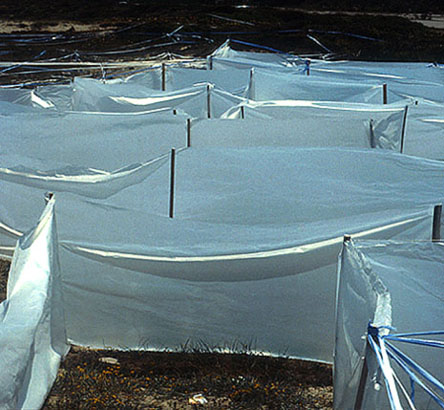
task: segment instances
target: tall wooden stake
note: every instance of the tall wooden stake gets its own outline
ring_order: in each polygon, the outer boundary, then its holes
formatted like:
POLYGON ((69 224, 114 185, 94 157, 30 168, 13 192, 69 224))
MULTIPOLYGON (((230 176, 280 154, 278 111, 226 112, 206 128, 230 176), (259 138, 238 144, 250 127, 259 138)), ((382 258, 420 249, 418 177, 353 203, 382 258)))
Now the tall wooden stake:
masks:
POLYGON ((245 119, 245 113, 244 106, 242 106, 240 107, 241 119, 245 119))
POLYGON ((254 93, 253 90, 253 82, 254 78, 253 77, 254 73, 254 69, 252 68, 250 69, 249 82, 249 98, 251 99, 255 99, 254 93))
POLYGON ((211 118, 211 100, 210 85, 207 85, 207 114, 208 118, 211 118))
POLYGON ((187 119, 187 146, 188 148, 191 147, 191 119, 187 119))
POLYGON ((441 239, 441 222, 442 208, 442 204, 439 204, 434 207, 433 221, 432 236, 432 241, 440 241, 441 239))
POLYGON ((385 82, 383 85, 383 104, 387 104, 388 103, 387 92, 387 85, 385 82))
POLYGON ((171 151, 170 172, 170 191, 169 212, 169 217, 173 219, 174 213, 174 198, 175 178, 175 150, 174 147, 171 151))
POLYGON ((209 58, 209 69, 212 70, 213 70, 213 56, 210 55, 209 58))
POLYGON ((405 131, 406 127, 406 123, 408 110, 408 106, 406 106, 404 110, 403 120, 401 134, 401 140, 400 153, 402 154, 404 149, 405 131))
POLYGON ((372 148, 376 148, 376 143, 375 139, 373 123, 373 119, 371 119, 370 122, 369 126, 370 128, 370 147, 372 148))
POLYGON ((161 87, 162 91, 165 91, 166 89, 166 64, 164 63, 162 63, 162 67, 161 82, 161 87))

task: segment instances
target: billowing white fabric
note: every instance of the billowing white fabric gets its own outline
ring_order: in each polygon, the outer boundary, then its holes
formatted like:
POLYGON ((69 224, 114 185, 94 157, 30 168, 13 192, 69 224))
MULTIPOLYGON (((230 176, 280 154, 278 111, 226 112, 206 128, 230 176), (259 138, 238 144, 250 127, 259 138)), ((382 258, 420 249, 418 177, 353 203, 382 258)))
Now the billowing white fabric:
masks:
POLYGON ((196 69, 177 67, 172 66, 172 67, 167 66, 166 71, 166 90, 178 90, 204 83, 210 83, 219 89, 229 92, 235 95, 244 96, 249 84, 250 75, 248 71, 244 70, 239 70, 233 69, 228 71, 226 70, 208 70, 196 69))
POLYGON ((237 51, 231 48, 228 40, 208 57, 208 66, 212 66, 215 70, 230 70, 234 68, 248 70, 253 67, 259 67, 272 69, 290 67, 296 68, 304 67, 304 61, 288 54, 247 52, 237 51))
MULTIPOLYGON (((397 328, 390 333, 403 333, 440 330, 444 328, 443 302, 444 278, 443 274, 444 244, 429 241, 405 243, 386 241, 370 241, 354 240, 345 244, 340 259, 338 296, 334 385, 335 390, 334 407, 338 409, 353 408, 360 377, 365 341, 362 337, 366 332, 369 320, 376 326, 392 326, 397 328)), ((439 349, 396 342, 391 342, 439 380, 444 381, 442 361, 442 353, 439 349)), ((365 389, 363 409, 389 408, 384 382, 380 374, 373 380, 378 367, 374 355, 370 353, 366 357, 370 369, 365 389), (383 387, 379 391, 374 388, 375 380, 383 387)), ((415 391, 415 404, 418 409, 439 408, 433 400, 417 385, 415 391)), ((399 367, 391 360, 393 368, 409 394, 411 381, 399 367)), ((409 408, 403 394, 399 391, 403 407, 409 408)))
POLYGON ((244 114, 245 118, 254 118, 283 119, 290 120, 299 111, 301 116, 304 115, 312 117, 334 117, 343 116, 343 121, 356 118, 369 119, 378 119, 379 114, 384 118, 389 114, 397 113, 406 106, 401 103, 390 105, 370 104, 341 102, 294 100, 255 101, 249 100, 241 103, 239 106, 234 106, 221 116, 224 118, 241 118, 241 106, 244 106, 244 114))
POLYGON ((38 90, 39 99, 50 108, 62 111, 75 111, 97 113, 137 113, 165 109, 175 110, 196 118, 208 118, 208 110, 211 117, 219 117, 232 106, 240 103, 244 99, 228 92, 216 89, 212 84, 202 83, 196 86, 174 91, 165 91, 153 90, 134 81, 123 81, 119 79, 104 81, 86 78, 76 78, 71 86, 52 87, 48 92, 43 89, 38 90))
POLYGON ((122 81, 130 83, 138 83, 143 85, 154 90, 162 90, 162 66, 152 67, 153 68, 144 69, 143 71, 126 76, 120 77, 122 81))
MULTIPOLYGON (((176 189, 174 219, 168 217, 169 191, 169 164, 164 164, 155 172, 135 185, 128 177, 128 185, 102 200, 66 192, 58 193, 58 218, 68 338, 75 343, 100 347, 108 346, 134 348, 175 348, 188 339, 201 340, 217 345, 236 340, 247 342, 254 340, 257 350, 331 362, 334 342, 335 261, 344 233, 356 233, 369 238, 431 238, 431 205, 441 202, 444 164, 375 151, 279 148, 242 149, 185 149, 176 156, 176 189)), ((0 185, 8 200, 0 206, 0 246, 5 250, 28 225, 29 218, 36 214, 35 203, 44 192, 56 187, 49 179, 37 188, 27 182, 28 176, 24 175, 22 181, 1 180, 0 185)))
POLYGON ((187 145, 187 135, 186 116, 176 115, 169 111, 122 114, 109 114, 41 112, 1 114, 0 145, 5 156, 2 160, 1 167, 18 165, 13 157, 17 155, 42 161, 41 170, 49 170, 65 166, 89 168, 111 171, 136 163, 144 163, 165 153, 169 153, 172 147, 181 148, 187 145))
MULTIPOLYGON (((56 230, 54 211, 54 200, 50 200, 37 225, 19 239, 12 262, 8 280, 7 299, 0 304, 0 409, 38 409, 43 403, 55 379, 61 358, 67 351, 63 306, 61 292, 56 230)), ((42 196, 39 203, 43 202, 42 196)))
POLYGON ((416 104, 409 105, 406 124, 404 150, 404 153, 427 158, 442 160, 444 159, 444 105, 421 100, 416 104))
POLYGON ((8 102, 14 104, 34 107, 39 108, 53 108, 54 106, 51 102, 41 98, 36 92, 35 90, 15 88, 0 88, 0 102, 8 102))
MULTIPOLYGON (((257 101, 276 100, 291 100, 330 101, 353 102, 376 104, 382 104, 383 100, 383 87, 376 82, 373 84, 347 80, 346 78, 339 80, 328 80, 328 77, 319 78, 310 76, 302 76, 296 69, 278 70, 267 70, 255 68, 252 74, 252 86, 250 92, 249 98, 257 101)), ((394 94, 390 98, 391 102, 403 100, 402 98, 394 94)), ((219 70, 223 72, 227 70, 219 70)))
POLYGON ((310 76, 314 78, 323 78, 332 81, 342 81, 346 79, 349 81, 358 81, 363 83, 378 84, 387 83, 389 95, 388 100, 389 103, 394 103, 393 94, 397 96, 396 99, 403 98, 408 98, 412 99, 423 98, 438 102, 444 102, 444 76, 443 71, 426 63, 393 63, 371 62, 353 62, 349 61, 337 62, 314 61, 311 67, 310 76))
MULTIPOLYGON (((337 110, 319 109, 312 109, 311 114, 307 116, 307 109, 293 110, 292 119, 250 118, 232 120, 222 119, 193 121, 191 128, 191 143, 193 147, 214 147, 218 146, 233 147, 264 146, 329 147, 381 148, 399 151, 400 147, 404 109, 378 112, 356 113, 349 115, 337 110)), ((250 111, 244 110, 245 116, 249 115, 250 111)))
POLYGON ((207 109, 206 105, 207 95, 206 86, 194 87, 183 90, 167 93, 160 91, 156 91, 136 83, 127 83, 116 80, 104 83, 99 80, 76 78, 73 85, 72 107, 72 111, 104 112, 137 112, 150 111, 161 108, 180 109, 195 117, 202 117, 206 115, 207 109))
POLYGON ((20 158, 0 155, 0 161, 8 163, 12 159, 26 165, 15 166, 10 168, 0 167, 0 171, 1 179, 5 181, 16 182, 38 188, 42 188, 49 187, 51 190, 59 192, 70 192, 83 195, 92 198, 106 198, 121 190, 129 185, 137 184, 153 173, 165 163, 168 158, 168 153, 160 157, 142 164, 135 164, 110 172, 102 170, 87 168, 71 167, 69 166, 47 171, 40 170, 48 166, 47 162, 31 160, 24 158, 20 158))
MULTIPOLYGON (((428 63, 395 63, 352 61, 329 61, 312 59, 310 66, 310 80, 324 80, 334 83, 352 82, 370 85, 380 85, 384 83, 388 85, 388 102, 392 103, 400 99, 408 99, 425 98, 437 102, 444 102, 444 70, 428 63)), ((307 77, 304 71, 304 60, 285 54, 279 54, 248 52, 240 52, 232 49, 227 42, 211 55, 213 68, 217 70, 229 70, 234 67, 241 69, 261 68, 271 71, 291 69, 295 76, 307 77)))
MULTIPOLYGON (((242 105, 245 119, 267 119, 273 123, 277 120, 289 121, 295 118, 301 118, 303 123, 308 123, 316 120, 320 125, 324 122, 329 124, 329 128, 319 127, 319 133, 325 132, 326 136, 332 129, 345 140, 356 135, 362 126, 355 123, 360 121, 368 129, 366 124, 370 117, 373 121, 374 136, 378 135, 376 124, 380 123, 379 135, 383 134, 384 138, 377 142, 388 147, 387 141, 393 141, 393 137, 386 137, 390 135, 400 138, 400 133, 389 125, 400 124, 392 121, 387 122, 383 118, 394 118, 391 114, 398 113, 405 108, 401 102, 384 106, 354 103, 284 100, 256 102, 251 100, 232 108, 222 115, 222 118, 242 118, 242 105), (334 127, 335 122, 338 126, 334 127)), ((443 132, 444 116, 444 108, 442 104, 430 102, 421 99, 414 103, 409 102, 406 120, 404 146, 403 153, 427 158, 440 160, 444 158, 444 136, 443 132)), ((399 144, 391 148, 397 150, 401 149, 399 144)), ((312 131, 309 135, 316 135, 316 131, 312 131)))

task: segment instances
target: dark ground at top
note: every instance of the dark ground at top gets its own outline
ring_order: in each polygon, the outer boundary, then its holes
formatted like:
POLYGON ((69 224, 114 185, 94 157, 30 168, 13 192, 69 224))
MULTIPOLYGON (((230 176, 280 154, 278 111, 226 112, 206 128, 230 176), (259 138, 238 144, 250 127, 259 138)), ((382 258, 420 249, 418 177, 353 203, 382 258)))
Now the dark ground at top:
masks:
POLYGON ((418 18, 428 19, 432 13, 444 13, 444 1, 399 1, 395 0, 379 1, 326 1, 322 0, 278 1, 199 1, 179 2, 171 0, 93 0, 24 0, 20 1, 2 0, 0 4, 0 21, 33 21, 33 33, 46 32, 44 27, 61 21, 94 24, 99 28, 113 26, 118 28, 133 27, 127 30, 102 36, 93 36, 77 41, 79 34, 74 28, 68 33, 70 42, 59 41, 43 43, 33 42, 17 45, 3 36, 0 40, 0 59, 7 61, 27 61, 44 49, 47 51, 45 58, 59 57, 74 51, 89 53, 83 60, 135 59, 168 51, 190 55, 205 55, 213 50, 227 38, 232 38, 257 43, 298 54, 325 53, 324 49, 307 37, 309 33, 340 58, 367 60, 444 62, 444 30, 429 28, 401 16, 364 14, 368 12, 387 13, 418 13, 418 18), (129 53, 100 56, 96 52, 132 47, 134 43, 145 47, 149 41, 172 31, 180 26, 183 43, 129 53), (330 14, 317 13, 309 10, 320 11, 330 9, 330 14), (238 4, 248 4, 250 8, 238 8, 238 4), (205 40, 193 38, 195 34, 201 35, 205 40), (351 16, 343 11, 359 12, 351 16))

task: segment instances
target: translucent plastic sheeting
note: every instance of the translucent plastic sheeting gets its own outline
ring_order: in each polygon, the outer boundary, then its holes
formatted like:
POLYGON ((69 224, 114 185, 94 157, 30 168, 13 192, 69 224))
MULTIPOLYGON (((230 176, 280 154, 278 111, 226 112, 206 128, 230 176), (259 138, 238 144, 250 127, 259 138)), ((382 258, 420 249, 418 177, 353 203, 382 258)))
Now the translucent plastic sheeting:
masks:
MULTIPOLYGON (((6 300, 0 304, 0 362, 1 366, 0 377, 0 408, 5 409, 37 409, 41 407, 56 377, 61 357, 68 352, 64 323, 64 314, 61 294, 56 229, 54 213, 54 200, 50 200, 37 225, 19 239, 14 255, 9 276, 6 300)), ((39 203, 44 202, 41 197, 39 203)))
POLYGON ((130 83, 137 83, 154 90, 162 90, 162 66, 158 66, 143 71, 138 73, 137 73, 121 78, 122 81, 130 83))
MULTIPOLYGON (((244 96, 249 83, 249 72, 245 70, 237 70, 233 68, 232 70, 214 70, 204 69, 186 68, 175 65, 165 65, 165 87, 166 91, 175 91, 187 88, 201 84, 212 84, 219 89, 225 90, 235 95, 244 96)), ((154 85, 152 79, 153 71, 136 74, 123 80, 127 83, 138 83, 149 87, 154 85)), ((155 89, 159 90, 162 86, 162 70, 157 70, 156 75, 158 76, 155 89)))
POLYGON ((167 75, 166 90, 176 90, 192 86, 204 82, 213 84, 216 87, 235 95, 244 97, 249 84, 250 76, 248 71, 232 69, 228 71, 226 70, 204 70, 174 67, 167 67, 167 75))
POLYGON ((8 102, 14 104, 34 107, 37 108, 54 108, 54 106, 51 102, 41 98, 34 90, 27 89, 13 88, 0 88, 0 102, 8 102))
MULTIPOLYGON (((176 155, 176 173, 174 218, 168 218, 170 175, 169 164, 165 164, 137 185, 128 180, 128 185, 105 199, 97 200, 66 192, 58 193, 58 218, 68 338, 77 344, 138 349, 176 348, 189 339, 216 345, 231 344, 235 340, 254 344, 257 350, 324 361, 332 361, 334 338, 335 263, 344 233, 358 233, 365 238, 431 238, 431 206, 443 200, 444 164, 388 153, 382 154, 375 151, 279 148, 242 149, 185 149, 176 155)), ((35 204, 44 192, 56 187, 50 182, 37 188, 28 184, 25 175, 22 181, 1 180, 0 188, 8 200, 0 205, 0 245, 4 252, 36 213, 35 204)))
POLYGON ((147 87, 143 87, 139 84, 127 83, 116 80, 104 83, 98 80, 76 78, 73 86, 72 107, 72 111, 105 112, 136 112, 147 111, 162 108, 180 109, 195 117, 201 117, 206 115, 206 86, 195 87, 183 90, 177 92, 167 93, 160 91, 153 91, 147 87))
POLYGON ((149 111, 162 108, 167 108, 180 110, 193 117, 199 118, 218 117, 232 106, 240 103, 243 99, 216 89, 212 85, 204 84, 178 91, 164 92, 145 89, 136 83, 114 82, 103 83, 97 80, 85 79, 75 79, 72 101, 72 110, 77 111, 100 112, 134 112, 149 111))
MULTIPOLYGON (((345 78, 341 81, 330 80, 326 77, 319 78, 310 76, 301 76, 299 72, 295 70, 267 70, 255 68, 252 74, 252 80, 249 98, 257 101, 278 100, 291 100, 330 101, 353 102, 377 104, 383 104, 383 86, 375 82, 374 84, 351 81, 345 78)), ((399 96, 392 94, 390 98, 391 102, 403 100, 399 96)))
MULTIPOLYGON (((411 99, 423 98, 438 102, 444 102, 444 74, 442 69, 426 63, 391 63, 311 60, 310 69, 310 79, 317 80, 325 80, 339 83, 351 81, 369 85, 373 85, 387 83, 389 95, 388 103, 407 98, 411 99)), ((253 67, 272 70, 289 68, 289 73, 307 77, 304 71, 304 62, 288 55, 267 53, 241 52, 231 49, 227 42, 211 55, 213 68, 218 70, 231 69, 232 67, 248 69, 253 67)))
POLYGON ((43 162, 38 169, 47 171, 65 166, 89 168, 112 171, 137 163, 145 163, 152 159, 169 152, 173 147, 179 148, 187 145, 187 124, 185 115, 173 115, 171 111, 124 114, 58 113, 53 112, 13 113, 8 114, 4 111, 0 116, 1 125, 0 132, 0 145, 5 155, 0 166, 5 167, 17 165, 13 157, 18 155, 43 162))
MULTIPOLYGON (((443 303, 444 279, 443 275, 444 245, 440 243, 424 242, 403 243, 387 241, 370 241, 354 240, 344 245, 340 259, 338 297, 334 383, 335 392, 334 407, 338 409, 353 408, 360 379, 365 340, 361 337, 366 333, 368 321, 372 321, 375 326, 393 326, 397 329, 390 333, 397 333, 442 330, 444 326, 443 303)), ((369 368, 362 409, 389 408, 383 377, 378 371, 375 357, 371 352, 366 355, 369 368), (375 389, 375 381, 381 386, 380 390, 375 389)), ((444 381, 441 350, 423 346, 392 342, 400 349, 439 380, 444 381)), ((417 409, 439 408, 435 402, 417 385, 415 391, 415 405, 417 409)), ((405 387, 406 391, 410 394, 410 380, 392 360, 393 369, 405 387)), ((404 408, 410 408, 400 389, 399 394, 404 408)))
MULTIPOLYGON (((299 57, 293 57, 287 54, 269 53, 245 52, 233 50, 230 46, 228 42, 226 42, 208 57, 208 65, 217 70, 230 70, 234 68, 243 69, 249 69, 252 67, 259 67, 273 69, 287 67, 296 67, 295 62, 299 57)), ((302 63, 300 67, 304 66, 302 63)))
MULTIPOLYGON (((40 161, 29 161, 22 157, 20 159, 14 158, 24 164, 31 162, 26 165, 15 166, 10 168, 0 168, 1 179, 5 181, 16 182, 38 188, 43 187, 49 187, 53 190, 59 192, 70 192, 93 198, 106 198, 126 187, 140 182, 159 168, 168 160, 168 153, 164 156, 142 164, 135 164, 110 172, 90 168, 66 167, 48 171, 40 171, 48 164, 40 161)), ((4 162, 5 157, 8 162, 11 158, 0 154, 0 161, 4 162)))
POLYGON ((370 113, 353 114, 349 116, 345 112, 328 110, 312 110, 318 115, 308 115, 305 109, 293 111, 294 115, 291 120, 260 119, 256 118, 232 120, 222 119, 193 121, 191 128, 191 143, 193 147, 213 147, 220 146, 231 147, 266 146, 329 147, 349 147, 389 149, 399 151, 401 138, 404 110, 398 110, 394 112, 370 113))
MULTIPOLYGON (((387 145, 388 140, 393 142, 393 138, 387 138, 387 134, 395 137, 401 135, 392 126, 400 123, 391 121, 377 120, 381 118, 397 118, 399 112, 404 109, 402 102, 386 106, 352 103, 305 101, 288 100, 256 102, 251 100, 247 103, 244 103, 227 111, 221 118, 229 118, 262 119, 270 121, 281 120, 289 121, 295 118, 304 118, 300 121, 308 123, 316 120, 318 124, 331 122, 332 126, 319 127, 319 132, 325 131, 328 136, 329 128, 336 131, 337 135, 344 136, 348 135, 352 136, 357 134, 358 129, 351 126, 358 121, 367 125, 366 119, 372 119, 374 134, 377 138, 378 132, 385 136, 381 141, 387 145), (334 127, 335 122, 339 124, 342 120, 342 127, 334 127), (377 127, 376 123, 380 125, 379 131, 375 131, 377 127)), ((420 99, 415 103, 408 102, 408 111, 406 116, 404 146, 403 153, 427 158, 440 160, 444 158, 444 105, 420 99)), ((396 150, 400 150, 400 145, 392 147, 396 150)), ((309 134, 316 135, 316 129, 309 134)))
MULTIPOLYGON (((423 98, 438 102, 444 102, 444 75, 442 71, 437 68, 425 63, 392 63, 370 62, 352 62, 348 61, 340 62, 333 62, 317 61, 312 64, 310 72, 310 76, 314 78, 324 78, 333 81, 341 81, 346 79, 349 81, 357 81, 369 83, 387 84, 389 93, 393 94, 398 96, 396 100, 400 98, 408 98, 412 99, 423 98)), ((390 103, 395 101, 391 95, 389 94, 388 102, 390 103)))
POLYGON ((409 105, 405 134, 404 152, 407 154, 434 159, 444 160, 444 105, 421 100, 416 104, 409 105))
POLYGON ((314 117, 331 117, 335 118, 342 117, 344 121, 357 118, 367 119, 372 118, 377 119, 378 115, 384 118, 388 115, 398 113, 405 108, 405 104, 400 103, 391 105, 367 104, 360 103, 317 101, 295 100, 254 101, 248 100, 226 111, 221 118, 241 118, 243 109, 244 118, 261 118, 291 120, 296 115, 302 116, 303 115, 314 117))

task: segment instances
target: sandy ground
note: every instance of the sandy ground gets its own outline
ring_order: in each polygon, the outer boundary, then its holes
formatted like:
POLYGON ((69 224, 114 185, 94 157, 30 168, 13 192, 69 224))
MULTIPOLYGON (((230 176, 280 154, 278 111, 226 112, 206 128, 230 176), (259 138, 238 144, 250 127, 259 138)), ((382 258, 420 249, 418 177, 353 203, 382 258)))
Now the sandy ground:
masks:
POLYGON ((18 21, 0 20, 0 33, 4 34, 19 33, 33 33, 37 31, 48 33, 75 32, 88 32, 114 30, 118 27, 112 24, 106 23, 99 24, 95 23, 83 23, 68 21, 60 21, 56 23, 52 22, 47 22, 37 23, 33 21, 28 21, 24 20, 18 21))

